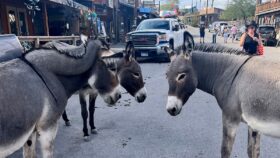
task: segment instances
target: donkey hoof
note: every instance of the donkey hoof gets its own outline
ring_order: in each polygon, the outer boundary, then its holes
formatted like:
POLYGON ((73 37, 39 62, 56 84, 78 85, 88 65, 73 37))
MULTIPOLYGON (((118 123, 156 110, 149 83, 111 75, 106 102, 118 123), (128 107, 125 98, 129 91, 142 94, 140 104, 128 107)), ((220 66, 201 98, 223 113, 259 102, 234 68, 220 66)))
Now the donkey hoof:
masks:
POLYGON ((84 138, 84 141, 88 142, 89 140, 89 136, 84 136, 83 140, 84 138))
POLYGON ((91 133, 94 134, 98 134, 98 133, 97 129, 91 129, 91 133))
POLYGON ((71 125, 70 121, 66 121, 68 122, 65 122, 65 125, 69 127, 70 125, 71 127, 71 125))

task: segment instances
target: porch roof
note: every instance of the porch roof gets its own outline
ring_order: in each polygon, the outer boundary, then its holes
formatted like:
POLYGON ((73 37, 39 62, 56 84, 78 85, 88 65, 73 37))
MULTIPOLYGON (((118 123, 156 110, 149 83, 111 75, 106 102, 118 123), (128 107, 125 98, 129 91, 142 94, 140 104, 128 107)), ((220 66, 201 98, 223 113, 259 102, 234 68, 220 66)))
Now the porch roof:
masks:
POLYGON ((72 0, 48 0, 55 3, 61 4, 74 8, 84 10, 88 10, 88 7, 85 6, 72 0))

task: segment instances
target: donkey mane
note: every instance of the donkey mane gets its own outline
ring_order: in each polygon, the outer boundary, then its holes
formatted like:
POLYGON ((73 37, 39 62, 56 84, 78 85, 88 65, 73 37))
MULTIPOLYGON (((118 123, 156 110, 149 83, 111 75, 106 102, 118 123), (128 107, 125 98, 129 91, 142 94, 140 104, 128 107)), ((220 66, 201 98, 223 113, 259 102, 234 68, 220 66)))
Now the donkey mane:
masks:
POLYGON ((76 46, 70 45, 66 43, 57 41, 51 41, 53 42, 49 42, 42 46, 41 49, 50 49, 55 50, 61 54, 64 54, 69 57, 79 59, 77 58, 82 58, 86 53, 85 45, 76 46))
POLYGON ((219 53, 226 54, 243 55, 248 55, 248 53, 246 53, 246 52, 236 48, 232 48, 220 45, 221 44, 195 44, 193 51, 197 51, 207 53, 219 53))
POLYGON ((103 59, 102 59, 107 67, 116 67, 117 63, 124 57, 124 52, 118 52, 120 53, 116 53, 112 55, 107 57, 103 57, 103 59))

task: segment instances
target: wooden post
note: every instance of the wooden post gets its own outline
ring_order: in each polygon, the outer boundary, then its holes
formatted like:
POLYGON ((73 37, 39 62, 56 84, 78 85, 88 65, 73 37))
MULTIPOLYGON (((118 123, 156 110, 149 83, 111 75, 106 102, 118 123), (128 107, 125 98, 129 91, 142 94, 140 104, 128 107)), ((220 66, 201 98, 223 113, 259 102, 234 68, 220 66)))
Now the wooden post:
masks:
POLYGON ((73 38, 73 41, 72 39, 73 45, 77 46, 75 45, 77 45, 77 41, 75 36, 73 35, 72 34, 73 38))
POLYGON ((44 18, 44 22, 45 28, 44 26, 45 32, 45 33, 48 37, 49 35, 49 29, 48 20, 48 16, 46 2, 43 3, 44 18))
POLYGON ((38 36, 35 41, 35 48, 39 48, 40 46, 40 40, 38 36))

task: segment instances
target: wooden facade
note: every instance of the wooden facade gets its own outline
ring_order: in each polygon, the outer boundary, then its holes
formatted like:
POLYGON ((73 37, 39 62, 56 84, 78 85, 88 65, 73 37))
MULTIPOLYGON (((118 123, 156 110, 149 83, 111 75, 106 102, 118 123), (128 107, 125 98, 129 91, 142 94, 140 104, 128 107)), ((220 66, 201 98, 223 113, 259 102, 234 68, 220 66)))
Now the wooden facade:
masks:
POLYGON ((29 13, 24 4, 24 0, 0 0, 0 34, 15 34, 19 36, 35 36, 33 35, 48 36, 53 35, 58 36, 74 34, 78 34, 80 30, 80 24, 79 20, 80 16, 80 9, 86 10, 87 8, 81 6, 75 2, 71 5, 58 2, 54 0, 40 0, 39 4, 40 11, 36 12, 36 15, 33 22, 29 13))
POLYGON ((262 0, 257 0, 256 11, 256 19, 259 25, 271 25, 277 27, 275 28, 280 28, 280 0, 272 0, 265 2, 260 1, 262 0))
POLYGON ((32 35, 34 34, 33 30, 34 30, 30 16, 28 16, 28 11, 27 11, 23 1, 19 0, 0 0, 0 15, 1 27, 0 33, 12 33, 18 35, 32 35))

